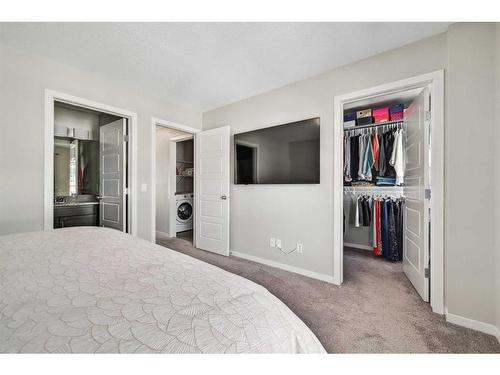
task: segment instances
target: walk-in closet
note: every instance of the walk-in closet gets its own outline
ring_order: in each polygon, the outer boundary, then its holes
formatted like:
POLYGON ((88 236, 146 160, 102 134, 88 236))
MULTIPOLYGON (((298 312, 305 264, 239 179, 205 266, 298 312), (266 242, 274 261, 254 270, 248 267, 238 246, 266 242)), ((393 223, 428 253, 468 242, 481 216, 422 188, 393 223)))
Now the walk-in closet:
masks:
POLYGON ((374 264, 383 267, 385 262, 398 262, 407 276, 425 301, 429 301, 429 284, 428 280, 429 258, 429 202, 431 189, 430 172, 430 93, 427 87, 419 87, 356 100, 343 105, 343 236, 344 248, 355 248, 380 260, 374 264))

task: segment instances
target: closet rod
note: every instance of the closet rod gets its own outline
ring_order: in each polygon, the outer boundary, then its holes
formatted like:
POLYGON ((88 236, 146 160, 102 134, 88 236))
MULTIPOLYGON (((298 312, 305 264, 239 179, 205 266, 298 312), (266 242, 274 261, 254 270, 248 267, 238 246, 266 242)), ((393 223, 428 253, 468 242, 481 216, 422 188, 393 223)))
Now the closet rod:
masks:
POLYGON ((390 121, 372 124, 366 125, 354 126, 346 128, 344 128, 344 131, 349 131, 361 129, 370 128, 375 128, 381 126, 387 126, 401 124, 405 122, 405 120, 398 120, 396 121, 390 121))

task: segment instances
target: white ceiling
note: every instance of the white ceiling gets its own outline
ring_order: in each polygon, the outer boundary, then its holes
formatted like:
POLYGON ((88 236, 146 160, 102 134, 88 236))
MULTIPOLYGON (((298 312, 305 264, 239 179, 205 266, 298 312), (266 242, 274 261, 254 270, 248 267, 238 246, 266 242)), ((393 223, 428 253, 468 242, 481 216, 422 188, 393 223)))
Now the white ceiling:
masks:
POLYGON ((322 73, 336 67, 358 60, 446 31, 448 23, 1 23, 0 28, 0 39, 4 42, 79 68, 102 74, 150 89, 151 95, 158 95, 170 102, 190 106, 203 111, 218 107, 322 73))

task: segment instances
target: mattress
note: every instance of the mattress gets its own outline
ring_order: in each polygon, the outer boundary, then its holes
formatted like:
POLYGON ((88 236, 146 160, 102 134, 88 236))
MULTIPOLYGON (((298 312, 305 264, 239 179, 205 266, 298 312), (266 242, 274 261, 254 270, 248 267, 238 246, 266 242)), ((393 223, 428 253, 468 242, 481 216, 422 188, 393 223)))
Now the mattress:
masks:
POLYGON ((53 353, 325 353, 323 347, 308 327, 279 300, 264 288, 248 280, 188 256, 111 229, 92 227, 80 227, 0 236, 0 352, 53 353))

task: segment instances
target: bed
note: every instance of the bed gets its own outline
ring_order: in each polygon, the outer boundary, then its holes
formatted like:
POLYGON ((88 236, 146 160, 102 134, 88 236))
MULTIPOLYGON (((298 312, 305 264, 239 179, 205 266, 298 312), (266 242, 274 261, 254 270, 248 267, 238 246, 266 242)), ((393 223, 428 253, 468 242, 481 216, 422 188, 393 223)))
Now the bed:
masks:
POLYGON ((325 353, 323 347, 308 327, 281 302, 264 288, 248 280, 188 256, 114 230, 95 227, 79 227, 47 231, 0 236, 0 352, 53 353, 325 353))

